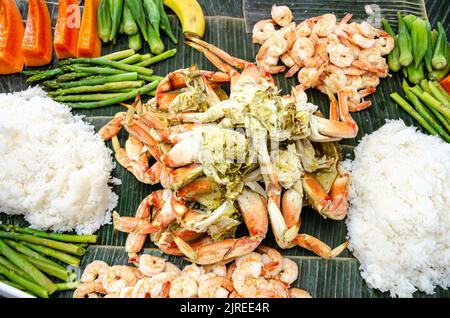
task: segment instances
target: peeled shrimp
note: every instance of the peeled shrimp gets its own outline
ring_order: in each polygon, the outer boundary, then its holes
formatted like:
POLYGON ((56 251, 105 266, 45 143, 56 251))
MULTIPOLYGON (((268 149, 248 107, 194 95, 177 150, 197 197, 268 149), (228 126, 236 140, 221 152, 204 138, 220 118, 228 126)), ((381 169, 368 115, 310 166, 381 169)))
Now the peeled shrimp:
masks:
POLYGON ((302 22, 296 27, 296 38, 304 37, 308 37, 311 33, 312 32, 312 28, 314 25, 314 23, 310 20, 306 20, 302 22))
POLYGON ((297 38, 292 47, 291 54, 291 55, 297 63, 298 64, 302 64, 304 60, 308 58, 313 56, 315 52, 315 48, 314 45, 310 39, 308 38, 302 37, 304 38, 297 38))
POLYGON ((291 10, 286 6, 281 6, 273 5, 271 10, 271 14, 272 18, 277 24, 281 26, 285 26, 292 22, 293 16, 291 10))
POLYGON ((81 277, 80 281, 84 283, 85 282, 95 281, 100 276, 104 273, 105 270, 109 268, 109 265, 102 261, 96 260, 87 265, 81 277))
POLYGON ((252 252, 245 255, 236 258, 235 263, 237 267, 240 267, 246 263, 254 262, 258 263, 262 263, 262 256, 260 253, 252 252))
POLYGON ((351 65, 354 59, 354 56, 351 49, 342 44, 336 44, 332 43, 327 46, 327 51, 329 55, 330 61, 330 62, 339 67, 345 68, 351 65))
POLYGON ((393 37, 387 33, 383 33, 382 36, 377 39, 376 40, 375 47, 380 51, 381 55, 388 55, 393 50, 395 45, 395 41, 393 37))
POLYGON ((319 85, 319 78, 322 71, 322 70, 315 67, 303 67, 298 73, 298 80, 301 85, 305 89, 319 85))
POLYGON ((165 273, 163 272, 151 277, 145 278, 138 281, 135 286, 133 292, 133 298, 167 298, 169 294, 169 291, 171 283, 178 275, 174 273, 169 272, 165 273))
POLYGON ((233 286, 231 282, 227 279, 223 277, 219 276, 214 276, 207 279, 202 280, 199 285, 198 290, 198 296, 202 298, 227 298, 229 294, 230 290, 232 290, 233 286))
POLYGON ((203 267, 199 266, 194 263, 191 264, 186 266, 185 266, 181 272, 181 275, 187 275, 193 278, 197 281, 199 281, 200 278, 205 272, 203 267))
POLYGON ((97 295, 97 293, 104 293, 103 287, 98 282, 92 281, 87 282, 83 283, 77 287, 73 294, 73 298, 92 298, 91 295, 97 295))
POLYGON ((283 257, 282 265, 282 269, 278 276, 279 280, 289 285, 293 283, 298 277, 298 267, 296 263, 290 259, 285 257, 283 257))
POLYGON ((145 275, 149 277, 153 276, 160 273, 164 271, 166 260, 163 258, 147 254, 146 254, 139 256, 138 265, 138 269, 145 275))
POLYGON ((171 283, 169 294, 169 298, 192 298, 197 297, 198 293, 198 285, 196 280, 192 277, 185 274, 174 279, 171 283))
POLYGON ((312 298, 310 294, 306 291, 298 288, 293 288, 289 289, 289 294, 290 298, 312 298))
POLYGON ((226 277, 227 275, 227 269, 225 264, 215 264, 211 265, 207 265, 203 266, 205 271, 205 273, 212 273, 218 276, 222 277, 226 277))
POLYGON ((253 43, 258 44, 262 44, 274 34, 276 30, 274 26, 276 22, 271 19, 266 19, 268 20, 262 20, 258 22, 254 25, 252 33, 253 33, 253 43))
POLYGON ((263 265, 262 272, 262 276, 266 278, 273 278, 281 272, 283 263, 283 258, 281 254, 275 249, 264 246, 258 247, 258 251, 262 252, 262 261, 263 265))
POLYGON ((134 286, 129 286, 121 289, 119 294, 119 298, 132 298, 133 290, 134 290, 134 286))
POLYGON ((312 29, 312 33, 316 34, 321 37, 325 37, 332 33, 336 25, 336 16, 333 14, 326 14, 320 17, 319 17, 317 22, 312 29))
POLYGON ((102 277, 102 282, 103 286, 107 293, 112 293, 119 292, 123 288, 129 286, 135 286, 137 279, 133 269, 131 267, 120 265, 110 266, 103 274, 102 277))
POLYGON ((115 293, 106 294, 103 298, 120 298, 120 294, 117 292, 115 293))

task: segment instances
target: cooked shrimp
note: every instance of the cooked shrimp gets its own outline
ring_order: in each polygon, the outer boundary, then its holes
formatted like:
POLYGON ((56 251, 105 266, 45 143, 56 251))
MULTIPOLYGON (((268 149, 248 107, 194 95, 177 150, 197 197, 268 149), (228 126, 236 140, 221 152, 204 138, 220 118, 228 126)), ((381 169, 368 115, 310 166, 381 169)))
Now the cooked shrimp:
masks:
POLYGON ((280 273, 279 274, 279 280, 289 285, 293 283, 298 277, 298 267, 296 263, 290 259, 285 257, 283 257, 282 265, 282 269, 280 273))
POLYGON ((295 65, 296 63, 294 59, 290 54, 290 51, 288 51, 281 55, 281 60, 286 66, 290 68, 291 67, 295 65))
POLYGON ((109 268, 108 264, 104 262, 99 260, 96 260, 87 265, 81 277, 80 281, 84 283, 85 282, 95 281, 100 276, 104 273, 105 270, 109 268))
POLYGON ((262 261, 263 265, 262 272, 262 276, 266 278, 273 278, 281 272, 283 263, 283 258, 281 254, 275 249, 264 246, 259 246, 258 251, 263 253, 262 256, 262 261))
POLYGON ((381 31, 375 28, 367 22, 365 21, 363 21, 363 22, 359 24, 359 32, 364 36, 367 38, 372 39, 378 36, 380 32, 378 31, 381 31))
POLYGON ((199 266, 194 263, 191 264, 186 266, 185 266, 181 272, 181 276, 182 275, 184 274, 192 277, 197 281, 199 281, 200 278, 205 272, 203 267, 199 266))
POLYGON ((134 286, 129 286, 121 289, 119 294, 119 298, 132 298, 133 290, 134 290, 134 286))
POLYGON ((319 78, 323 70, 323 68, 310 67, 303 67, 298 73, 298 80, 301 85, 305 89, 319 85, 319 78))
POLYGON ((296 28, 296 38, 304 37, 308 37, 311 33, 315 23, 308 19, 300 23, 296 28))
POLYGON ((214 276, 207 279, 202 280, 199 285, 198 290, 198 296, 201 298, 228 298, 229 292, 233 290, 233 284, 227 279, 223 277, 218 276, 214 276))
POLYGON ((169 298, 193 298, 197 297, 198 293, 198 285, 196 280, 192 277, 185 274, 174 279, 171 283, 169 294, 169 298))
POLYGON ((103 298, 120 298, 120 294, 117 292, 115 293, 106 294, 103 298))
POLYGON ((260 253, 254 252, 252 252, 245 255, 236 258, 235 263, 237 267, 241 267, 243 264, 251 262, 262 263, 262 256, 260 253))
POLYGON ((276 22, 271 19, 266 19, 268 20, 262 20, 258 22, 254 25, 252 33, 253 33, 253 43, 258 44, 262 44, 274 34, 276 30, 274 26, 276 22))
POLYGON ((364 88, 364 84, 363 81, 362 76, 357 76, 347 75, 347 81, 346 86, 354 88, 357 90, 364 88))
POLYGON ((133 298, 168 298, 171 283, 178 275, 174 273, 168 272, 167 273, 163 272, 151 277, 145 278, 138 281, 135 286, 133 292, 133 298))
POLYGON ((73 294, 73 298, 92 298, 89 296, 96 295, 98 294, 96 293, 104 293, 103 287, 100 287, 99 283, 94 281, 89 281, 83 283, 77 287, 73 294))
POLYGON ((120 265, 116 265, 108 268, 102 275, 102 282, 103 286, 107 293, 112 293, 119 292, 123 288, 129 286, 135 286, 137 279, 133 269, 131 267, 120 265))
POLYGON ((330 61, 330 62, 339 67, 345 68, 351 65, 354 59, 354 57, 353 53, 351 49, 342 44, 336 44, 332 43, 327 46, 327 51, 329 55, 330 61))
POLYGON ((376 41, 377 40, 373 39, 367 38, 360 34, 360 33, 356 33, 351 36, 352 41, 359 46, 366 49, 371 48, 375 45, 376 41))
POLYGON ((292 22, 293 16, 291 10, 286 6, 281 6, 273 5, 271 10, 271 14, 272 18, 277 24, 281 26, 285 26, 292 22))
POLYGON ((272 295, 269 297, 274 298, 289 298, 289 292, 287 286, 282 282, 278 280, 273 279, 269 279, 268 282, 265 293, 272 295))
POLYGON ((226 277, 227 275, 227 269, 226 265, 222 264, 214 264, 212 265, 207 265, 203 266, 205 271, 205 273, 212 273, 218 276, 222 277, 226 277))
POLYGON ((291 54, 291 55, 296 62, 296 63, 301 65, 305 59, 309 58, 313 56, 315 52, 315 47, 311 40, 308 38, 302 37, 304 38, 298 38, 294 43, 292 47, 291 54))
POLYGON ((230 280, 232 279, 232 275, 234 271, 237 267, 236 262, 234 262, 230 264, 227 269, 227 273, 226 278, 230 280))
POLYGON ((336 25, 336 16, 333 14, 326 14, 318 18, 317 22, 312 29, 312 33, 316 34, 321 37, 325 37, 332 33, 336 25))
POLYGON ((306 291, 302 289, 296 288, 293 288, 289 289, 289 294, 290 298, 312 298, 312 297, 309 292, 306 291))
POLYGON ((362 88, 376 87, 380 84, 380 80, 377 74, 371 73, 368 72, 363 75, 362 76, 363 86, 362 88))
POLYGON ((163 258, 147 254, 144 254, 139 257, 137 266, 140 271, 145 275, 149 277, 160 273, 164 271, 166 260, 163 258))
POLYGON ((336 74, 331 74, 327 76, 323 79, 323 83, 329 87, 331 91, 335 94, 342 89, 347 85, 347 77, 345 74, 341 73, 334 73, 336 74))
POLYGON ((242 298, 236 291, 232 291, 229 295, 228 298, 242 298))
POLYGON ((384 32, 383 32, 381 36, 377 39, 376 40, 375 47, 380 51, 381 55, 388 55, 394 49, 395 43, 395 39, 390 35, 384 32))

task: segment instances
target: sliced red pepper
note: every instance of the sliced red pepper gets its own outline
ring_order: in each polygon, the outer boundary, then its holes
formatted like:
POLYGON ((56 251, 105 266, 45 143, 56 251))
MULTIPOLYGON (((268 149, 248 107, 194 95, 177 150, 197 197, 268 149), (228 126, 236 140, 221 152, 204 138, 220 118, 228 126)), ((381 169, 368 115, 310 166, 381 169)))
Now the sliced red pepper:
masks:
POLYGON ((443 88, 450 94, 450 75, 447 76, 447 77, 443 79, 440 83, 443 88))
POLYGON ((55 28, 54 41, 54 46, 58 59, 63 59, 76 56, 77 52, 77 45, 80 25, 80 9, 77 0, 59 0, 58 16, 55 28))
POLYGON ((26 66, 40 66, 49 64, 52 58, 52 41, 51 18, 46 4, 44 0, 29 0, 28 13, 24 37, 22 43, 22 50, 26 66))
POLYGON ((97 29, 97 10, 100 0, 85 0, 83 14, 80 31, 78 39, 77 50, 77 57, 99 57, 101 54, 101 42, 98 36, 97 29))
POLYGON ((24 27, 21 14, 14 0, 1 0, 0 3, 0 74, 10 74, 22 71, 24 63, 23 53, 22 55, 21 47, 24 31, 24 27))

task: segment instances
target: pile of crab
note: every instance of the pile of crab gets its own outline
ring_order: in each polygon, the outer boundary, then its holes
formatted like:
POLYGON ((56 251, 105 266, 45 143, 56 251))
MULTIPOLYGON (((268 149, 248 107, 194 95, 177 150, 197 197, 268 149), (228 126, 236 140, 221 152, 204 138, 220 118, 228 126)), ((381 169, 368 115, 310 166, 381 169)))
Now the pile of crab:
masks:
POLYGON ((115 211, 113 218, 115 230, 128 233, 126 248, 132 262, 143 247, 147 234, 163 253, 182 256, 197 264, 226 263, 255 250, 266 236, 270 224, 277 243, 283 249, 301 246, 324 258, 334 257, 346 248, 346 242, 334 249, 312 236, 299 232, 302 206, 309 205, 325 218, 340 220, 345 218, 348 206, 347 198, 349 175, 339 167, 340 152, 336 141, 357 136, 358 128, 348 112, 348 95, 341 91, 338 100, 331 98, 330 119, 323 118, 317 106, 307 102, 306 95, 300 85, 293 89, 291 95, 281 96, 270 74, 260 71, 254 64, 231 56, 215 46, 191 37, 187 44, 202 52, 221 71, 217 72, 205 71, 192 67, 171 72, 158 86, 155 98, 143 105, 139 99, 125 112, 117 113, 113 120, 101 129, 100 134, 105 140, 111 139, 117 161, 136 176, 142 183, 153 184, 160 183, 163 189, 151 192, 140 204, 134 217, 121 216, 115 211), (119 143, 117 135, 122 127, 130 134, 123 149, 119 143), (236 238, 236 230, 241 223, 245 224, 249 234, 236 238), (219 87, 226 82, 231 83, 229 96, 219 87), (149 157, 157 161, 149 167, 149 157))
POLYGON ((311 298, 310 294, 304 290, 290 286, 297 279, 299 273, 297 264, 293 260, 283 257, 277 250, 263 246, 258 246, 258 252, 252 252, 238 258, 227 266, 226 264, 200 265, 192 264, 185 266, 181 271, 177 266, 161 257, 145 254, 141 255, 135 262, 136 267, 123 265, 110 266, 105 262, 97 260, 87 265, 81 277, 82 284, 74 291, 73 298, 216 298, 311 298))
POLYGON ((344 89, 350 96, 349 109, 352 113, 371 106, 371 102, 363 99, 375 92, 381 78, 385 78, 388 74, 389 68, 384 57, 392 51, 395 45, 395 39, 387 33, 372 26, 367 22, 358 23, 354 22, 350 23, 352 15, 348 14, 339 22, 333 13, 311 18, 297 24, 292 21, 293 17, 290 9, 286 6, 279 6, 273 5, 271 13, 272 19, 262 20, 253 25, 253 43, 262 45, 259 50, 256 59, 259 68, 272 74, 283 72, 287 69, 286 77, 293 77, 298 71, 298 80, 304 89, 316 88, 328 95, 327 87, 334 94, 344 89), (280 60, 285 65, 279 65, 280 60), (276 25, 282 27, 277 30, 276 25))

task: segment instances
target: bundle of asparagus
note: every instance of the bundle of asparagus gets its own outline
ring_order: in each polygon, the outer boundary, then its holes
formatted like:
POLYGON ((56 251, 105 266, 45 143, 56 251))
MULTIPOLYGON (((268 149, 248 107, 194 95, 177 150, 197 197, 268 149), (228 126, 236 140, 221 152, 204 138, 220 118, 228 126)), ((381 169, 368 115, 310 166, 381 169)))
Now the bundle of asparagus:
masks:
POLYGON ((0 224, 0 282, 4 283, 42 298, 47 298, 53 293, 57 291, 70 290, 78 287, 77 275, 60 264, 62 263, 74 266, 79 266, 80 260, 77 256, 84 256, 88 243, 97 243, 97 235, 77 235, 52 233, 11 225, 0 224), (46 276, 47 275, 62 281, 56 284, 46 276))
POLYGON ((28 83, 42 82, 41 84, 52 91, 48 95, 56 101, 64 103, 73 108, 86 108, 86 109, 109 106, 130 99, 134 99, 138 94, 143 95, 147 94, 154 95, 154 91, 162 78, 153 74, 153 70, 147 67, 153 64, 176 55, 176 49, 170 50, 153 57, 149 54, 136 54, 134 50, 129 49, 95 58, 76 58, 64 60, 55 68, 43 71, 24 71, 23 74, 31 76, 27 79, 28 83))

